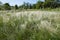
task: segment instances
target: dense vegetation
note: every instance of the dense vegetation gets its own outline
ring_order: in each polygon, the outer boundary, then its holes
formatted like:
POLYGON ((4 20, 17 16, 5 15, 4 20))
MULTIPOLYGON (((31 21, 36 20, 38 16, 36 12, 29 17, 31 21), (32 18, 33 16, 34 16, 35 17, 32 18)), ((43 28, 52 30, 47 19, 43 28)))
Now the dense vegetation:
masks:
POLYGON ((20 6, 16 5, 14 6, 10 6, 9 3, 2 4, 4 3, 0 2, 0 10, 11 10, 12 8, 15 9, 38 9, 51 8, 56 8, 60 7, 60 3, 57 3, 53 1, 52 3, 51 0, 47 0, 44 2, 43 2, 39 0, 40 1, 36 1, 38 2, 34 4, 27 3, 29 2, 25 3, 25 2, 21 5, 20 6))
MULTIPOLYGON (((38 1, 36 4, 25 3, 25 2, 21 6, 15 5, 15 6, 10 6, 10 4, 8 3, 3 4, 2 2, 0 2, 0 10, 7 10, 7 11, 0 11, 0 40, 60 40, 60 12, 53 12, 53 11, 50 12, 50 11, 40 11, 38 10, 37 12, 36 10, 33 11, 30 11, 30 10, 26 11, 24 10, 20 12, 21 9, 26 9, 27 10, 27 9, 45 9, 45 8, 50 8, 51 9, 51 8, 57 8, 60 7, 60 4, 58 4, 54 2, 51 2, 47 0, 46 2, 38 1), (19 12, 17 12, 17 9, 19 12), (18 9, 20 9, 19 11, 18 9), (13 8, 13 11, 12 11, 13 8)), ((55 10, 55 9, 54 10, 55 10)), ((56 9, 57 10, 57 9, 56 9)))
POLYGON ((44 11, 46 12, 41 11, 43 12, 39 11, 24 11, 26 12, 15 13, 17 14, 13 13, 7 13, 3 12, 5 13, 1 12, 0 15, 0 40, 60 40, 60 13, 50 12, 48 12, 44 11), (40 12, 41 12, 41 13, 40 14, 40 12))

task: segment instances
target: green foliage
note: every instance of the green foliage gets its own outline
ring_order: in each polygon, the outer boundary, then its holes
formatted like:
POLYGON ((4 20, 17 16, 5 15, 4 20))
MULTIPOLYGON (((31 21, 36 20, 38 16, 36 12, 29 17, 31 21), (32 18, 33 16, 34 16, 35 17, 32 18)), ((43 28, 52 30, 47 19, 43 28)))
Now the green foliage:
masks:
POLYGON ((32 9, 32 5, 29 3, 25 3, 24 1, 23 5, 22 5, 18 8, 23 9, 32 9))
POLYGON ((15 8, 16 9, 21 9, 19 10, 26 9, 40 9, 51 8, 49 9, 55 8, 53 9, 60 7, 60 3, 56 2, 58 1, 52 0, 45 0, 45 2, 43 2, 40 0, 38 1, 36 2, 38 3, 32 4, 28 2, 26 4, 25 2, 21 5, 18 7, 18 5, 12 6, 9 5, 9 3, 5 3, 4 6, 1 1, 0 4, 0 10, 10 10, 15 8), (1 7, 1 5, 2 5, 2 6, 1 7))
POLYGON ((39 1, 36 3, 36 9, 44 8, 43 7, 43 2, 39 1))
POLYGON ((18 9, 18 7, 19 6, 15 5, 15 9, 18 9))
POLYGON ((11 8, 9 4, 7 3, 4 4, 4 9, 6 10, 10 10, 11 8))
POLYGON ((38 2, 37 0, 37 3, 31 5, 28 3, 23 2, 25 3, 21 6, 20 7, 24 9, 41 9, 49 8, 53 9, 51 8, 56 8, 60 7, 60 3, 59 5, 55 0, 45 0, 45 2, 43 2, 39 0, 38 2))
POLYGON ((32 9, 36 9, 36 4, 33 4, 32 9))

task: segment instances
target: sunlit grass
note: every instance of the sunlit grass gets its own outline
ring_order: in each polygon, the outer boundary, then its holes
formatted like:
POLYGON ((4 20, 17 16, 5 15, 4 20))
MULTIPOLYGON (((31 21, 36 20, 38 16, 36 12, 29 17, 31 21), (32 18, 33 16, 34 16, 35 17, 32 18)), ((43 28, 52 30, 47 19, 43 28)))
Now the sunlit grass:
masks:
POLYGON ((42 11, 23 11, 25 12, 11 13, 4 13, 2 14, 1 12, 0 19, 0 40, 60 40, 60 13, 50 12, 44 11, 40 12, 42 11))

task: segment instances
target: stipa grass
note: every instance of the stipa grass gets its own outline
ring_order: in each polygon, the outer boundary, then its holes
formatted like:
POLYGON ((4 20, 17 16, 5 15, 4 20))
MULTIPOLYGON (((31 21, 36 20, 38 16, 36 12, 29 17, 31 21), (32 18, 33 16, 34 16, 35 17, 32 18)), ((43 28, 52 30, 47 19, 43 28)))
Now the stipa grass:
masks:
POLYGON ((42 13, 38 11, 34 12, 36 11, 31 11, 33 12, 29 13, 30 11, 26 12, 22 12, 18 13, 14 14, 16 13, 11 14, 5 13, 7 14, 1 14, 0 17, 0 40, 60 40, 60 18, 59 20, 60 16, 60 13, 56 13, 48 12, 44 13, 46 12, 42 12, 42 13))

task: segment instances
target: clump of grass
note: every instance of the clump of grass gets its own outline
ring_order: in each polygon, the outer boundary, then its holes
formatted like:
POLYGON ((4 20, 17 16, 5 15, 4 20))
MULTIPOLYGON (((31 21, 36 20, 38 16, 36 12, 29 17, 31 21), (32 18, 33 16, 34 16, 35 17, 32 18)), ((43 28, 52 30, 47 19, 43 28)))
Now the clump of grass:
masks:
POLYGON ((42 15, 42 17, 39 16, 38 13, 37 14, 33 14, 33 13, 29 14, 28 13, 24 14, 24 12, 23 13, 20 13, 20 15, 19 15, 18 16, 14 14, 14 15, 11 14, 11 15, 10 14, 5 14, 1 16, 0 14, 0 40, 60 40, 60 21, 59 21, 60 20, 59 18, 60 16, 56 16, 60 14, 56 14, 55 16, 54 14, 51 14, 52 15, 48 14, 49 16, 46 15, 45 13, 42 14, 40 13, 40 15, 42 15), (58 18, 55 18, 55 17, 58 17, 58 18), (6 17, 8 17, 7 19, 6 17), (6 20, 3 19, 6 19, 6 20), (38 17, 37 16, 38 16, 38 17), (53 17, 52 17, 53 16, 53 17), (39 18, 38 18, 39 17, 39 18), (9 19, 9 20, 8 20, 9 19), (6 21, 7 20, 7 21, 6 21))

